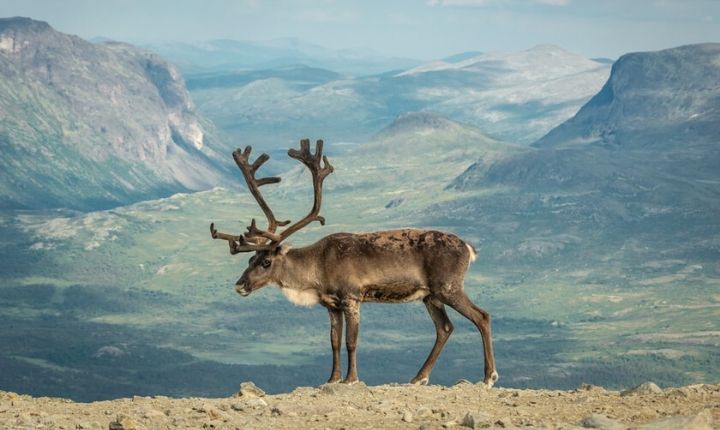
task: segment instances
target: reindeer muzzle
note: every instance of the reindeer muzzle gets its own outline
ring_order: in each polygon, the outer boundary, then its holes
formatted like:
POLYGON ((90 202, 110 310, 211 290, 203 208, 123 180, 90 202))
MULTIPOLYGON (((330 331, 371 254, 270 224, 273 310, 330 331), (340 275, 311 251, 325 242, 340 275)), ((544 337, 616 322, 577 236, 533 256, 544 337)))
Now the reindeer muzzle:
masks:
POLYGON ((252 290, 248 285, 242 284, 235 284, 235 289, 237 293, 244 297, 248 296, 252 291, 252 290))

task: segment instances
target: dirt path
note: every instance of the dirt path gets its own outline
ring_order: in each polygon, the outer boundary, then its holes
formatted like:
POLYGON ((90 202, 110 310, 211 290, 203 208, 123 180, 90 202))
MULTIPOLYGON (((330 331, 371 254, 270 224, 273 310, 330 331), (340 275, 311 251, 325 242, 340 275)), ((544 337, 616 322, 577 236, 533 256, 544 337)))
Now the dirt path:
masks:
POLYGON ((0 391, 0 429, 299 429, 366 429, 389 428, 407 429, 478 428, 589 428, 616 429, 632 428, 671 429, 695 429, 720 428, 720 385, 698 385, 660 390, 653 386, 642 387, 638 393, 622 395, 618 392, 590 386, 571 391, 492 389, 469 383, 460 383, 452 387, 429 386, 387 385, 368 387, 363 384, 348 386, 336 384, 315 388, 301 387, 288 394, 266 395, 247 386, 243 396, 217 399, 195 398, 139 397, 89 403, 79 403, 57 398, 37 398, 0 391))

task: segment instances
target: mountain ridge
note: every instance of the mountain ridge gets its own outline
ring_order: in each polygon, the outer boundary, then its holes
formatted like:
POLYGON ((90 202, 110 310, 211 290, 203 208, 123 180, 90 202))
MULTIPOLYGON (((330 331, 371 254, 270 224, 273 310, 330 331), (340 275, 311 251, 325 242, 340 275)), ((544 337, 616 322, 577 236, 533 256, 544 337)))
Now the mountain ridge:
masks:
POLYGON ((686 140, 692 137, 706 140, 720 135, 720 85, 717 77, 720 73, 720 43, 706 43, 682 46, 658 51, 630 53, 623 55, 613 64, 610 76, 600 91, 594 96, 570 119, 549 132, 532 145, 539 147, 552 147, 594 144, 613 147, 638 147, 651 143, 646 139, 638 139, 638 133, 652 134, 655 139, 670 140, 670 135, 679 135, 686 140))
MULTIPOLYGON (((603 187, 616 188, 619 178, 624 178, 622 186, 650 197, 650 191, 660 183, 675 187, 678 182, 709 181, 718 180, 716 165, 720 159, 720 82, 715 77, 720 75, 720 44, 700 44, 677 47, 659 51, 625 54, 613 64, 611 75, 598 93, 594 96, 571 118, 556 127, 531 145, 536 149, 516 159, 506 160, 479 174, 469 169, 453 184, 472 188, 471 183, 503 183, 548 189, 603 187)), ((673 200, 668 194, 667 203, 673 200)), ((704 192, 712 192, 708 186, 704 192)))
POLYGON ((529 144, 546 134, 551 128, 571 117, 606 82, 610 67, 556 47, 541 46, 530 50, 500 53, 467 53, 447 59, 371 76, 337 78, 308 85, 308 80, 301 72, 297 76, 270 70, 265 74, 275 77, 282 76, 282 81, 274 80, 275 88, 268 97, 257 97, 258 92, 246 92, 246 87, 254 85, 244 80, 251 76, 261 82, 267 81, 255 73, 228 72, 226 82, 235 81, 235 86, 191 88, 199 110, 230 134, 241 136, 251 136, 271 148, 274 141, 294 139, 297 129, 308 130, 311 135, 323 134, 326 139, 355 142, 370 139, 376 132, 404 111, 431 111, 456 121, 473 125, 502 140, 529 144), (243 79, 229 78, 243 73, 243 79), (268 136, 268 129, 273 129, 273 136, 268 136))
POLYGON ((223 171, 229 163, 217 151, 223 148, 212 125, 197 115, 182 77, 174 67, 155 54, 118 42, 93 44, 78 37, 57 32, 47 23, 26 18, 3 18, 0 22, 0 102, 0 146, 5 156, 1 162, 0 188, 4 194, 0 207, 56 207, 83 208, 106 207, 186 190, 206 189, 223 182, 223 171))

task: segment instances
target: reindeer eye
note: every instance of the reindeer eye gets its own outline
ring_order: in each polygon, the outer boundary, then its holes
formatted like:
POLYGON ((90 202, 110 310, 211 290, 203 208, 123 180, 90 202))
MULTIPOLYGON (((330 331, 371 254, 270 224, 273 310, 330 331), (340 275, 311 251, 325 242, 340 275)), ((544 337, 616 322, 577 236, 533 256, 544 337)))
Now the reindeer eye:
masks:
POLYGON ((266 268, 270 267, 271 263, 271 260, 267 259, 264 259, 261 264, 262 264, 263 267, 266 268))

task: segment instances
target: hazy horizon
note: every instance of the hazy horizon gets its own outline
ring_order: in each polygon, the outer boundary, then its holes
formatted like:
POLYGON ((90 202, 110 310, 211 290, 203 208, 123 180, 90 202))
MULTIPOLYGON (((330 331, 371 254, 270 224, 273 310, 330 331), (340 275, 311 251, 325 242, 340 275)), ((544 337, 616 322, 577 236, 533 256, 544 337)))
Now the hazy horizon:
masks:
POLYGON ((603 57, 614 59, 627 52, 655 50, 696 43, 720 41, 720 27, 716 22, 720 14, 720 3, 707 0, 680 2, 657 0, 591 2, 575 0, 460 0, 339 2, 328 0, 298 1, 289 0, 273 1, 246 0, 240 1, 212 0, 201 2, 191 0, 142 2, 138 0, 120 2, 29 0, 0 0, 0 17, 24 16, 46 21, 58 30, 88 39, 102 37, 137 44, 172 42, 199 42, 208 40, 225 39, 253 42, 264 42, 282 39, 294 39, 332 49, 368 50, 384 56, 403 57, 425 60, 436 59, 467 51, 517 51, 543 44, 552 44, 591 58, 603 57))

